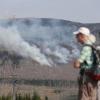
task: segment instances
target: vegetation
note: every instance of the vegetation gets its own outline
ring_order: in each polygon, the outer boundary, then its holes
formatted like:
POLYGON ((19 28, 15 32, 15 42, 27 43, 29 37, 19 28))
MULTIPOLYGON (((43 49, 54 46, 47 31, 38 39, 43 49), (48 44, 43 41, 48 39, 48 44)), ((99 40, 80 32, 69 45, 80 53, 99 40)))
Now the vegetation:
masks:
POLYGON ((77 100, 77 98, 78 100, 77 95, 70 95, 70 96, 66 98, 69 100, 77 100))
POLYGON ((40 86, 44 86, 55 87, 77 87, 78 86, 77 81, 73 80, 45 80, 31 79, 30 80, 24 79, 16 79, 18 78, 11 79, 7 78, 9 79, 5 78, 6 79, 0 78, 0 82, 4 82, 3 81, 8 83, 12 83, 14 80, 16 84, 23 84, 21 83, 28 85, 40 86))
POLYGON ((0 96, 0 100, 12 100, 12 97, 10 96, 0 96))
MULTIPOLYGON (((20 95, 22 94, 16 94, 16 100, 41 100, 40 96, 35 92, 34 92, 33 96, 30 96, 30 94, 20 95)), ((6 96, 0 96, 0 100, 12 100, 12 96, 8 96, 10 95, 6 96)))
POLYGON ((56 93, 61 93, 63 91, 60 89, 56 89, 55 88, 54 93, 58 94, 56 93))
POLYGON ((32 98, 32 100, 41 100, 40 96, 35 92, 34 93, 34 94, 32 98))

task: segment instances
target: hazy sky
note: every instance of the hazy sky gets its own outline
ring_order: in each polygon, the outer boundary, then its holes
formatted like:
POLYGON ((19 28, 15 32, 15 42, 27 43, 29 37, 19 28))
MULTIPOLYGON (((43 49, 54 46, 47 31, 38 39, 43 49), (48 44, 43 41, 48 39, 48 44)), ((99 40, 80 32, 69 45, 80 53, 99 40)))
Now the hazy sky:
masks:
POLYGON ((0 0, 0 18, 11 18, 12 16, 21 17, 27 17, 44 18, 53 18, 69 20, 78 22, 89 23, 94 23, 98 22, 99 24, 100 20, 100 0, 0 0))

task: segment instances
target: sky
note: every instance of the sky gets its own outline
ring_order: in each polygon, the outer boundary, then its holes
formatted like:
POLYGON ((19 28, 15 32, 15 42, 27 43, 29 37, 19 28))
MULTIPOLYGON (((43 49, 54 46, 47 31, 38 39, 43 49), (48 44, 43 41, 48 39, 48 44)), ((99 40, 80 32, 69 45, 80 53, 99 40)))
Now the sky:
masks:
POLYGON ((76 22, 89 23, 100 23, 100 11, 99 13, 100 7, 100 0, 0 0, 0 19, 11 18, 15 17, 18 18, 28 17, 39 18, 51 18, 62 19, 76 22))

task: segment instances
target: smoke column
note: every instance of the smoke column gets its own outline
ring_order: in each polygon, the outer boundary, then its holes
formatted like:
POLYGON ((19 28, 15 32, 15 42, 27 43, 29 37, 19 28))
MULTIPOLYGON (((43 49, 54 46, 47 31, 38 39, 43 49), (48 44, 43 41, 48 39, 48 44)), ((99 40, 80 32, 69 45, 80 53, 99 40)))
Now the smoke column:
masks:
POLYGON ((8 20, 0 21, 0 48, 2 48, 6 49, 10 53, 14 53, 18 55, 20 55, 24 57, 30 58, 34 60, 43 65, 49 65, 49 66, 61 64, 65 64, 72 60, 74 56, 75 57, 77 57, 79 55, 79 51, 73 37, 73 30, 74 32, 77 28, 73 23, 65 22, 66 21, 55 20, 51 20, 45 19, 47 20, 41 19, 20 19, 16 20, 8 20))
POLYGON ((38 46, 33 45, 31 46, 28 42, 24 41, 22 37, 20 35, 16 28, 17 27, 12 27, 8 28, 10 27, 6 28, 0 27, 0 48, 4 48, 2 49, 6 50, 10 53, 14 53, 21 56, 25 57, 30 58, 38 62, 43 65, 46 64, 44 65, 49 65, 50 67, 50 65, 47 59, 41 52, 39 48, 36 47, 38 46))

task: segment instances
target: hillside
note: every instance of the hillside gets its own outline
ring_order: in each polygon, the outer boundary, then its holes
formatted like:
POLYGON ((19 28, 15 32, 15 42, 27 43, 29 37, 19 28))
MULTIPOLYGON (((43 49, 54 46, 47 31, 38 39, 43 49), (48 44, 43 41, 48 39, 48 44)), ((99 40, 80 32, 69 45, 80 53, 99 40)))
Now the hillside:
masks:
POLYGON ((59 79, 70 80, 76 80, 78 73, 73 67, 73 59, 79 56, 79 48, 77 45, 77 43, 74 38, 73 33, 75 31, 81 26, 85 26, 91 29, 91 32, 97 36, 97 44, 100 44, 100 25, 99 23, 91 24, 85 24, 68 21, 64 20, 50 19, 44 19, 46 18, 38 19, 33 18, 29 19, 28 18, 24 19, 14 19, 4 20, 0 20, 0 64, 1 62, 0 69, 0 76, 3 77, 11 77, 13 73, 14 74, 19 78, 30 79, 56 79, 61 80, 59 79), (17 65, 16 68, 12 68, 16 65, 17 65))

